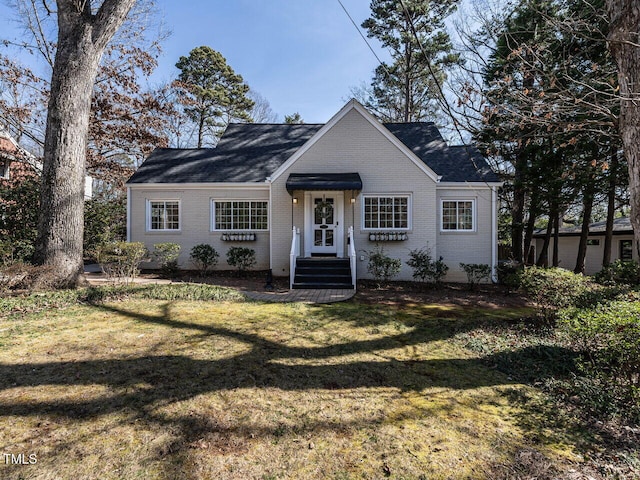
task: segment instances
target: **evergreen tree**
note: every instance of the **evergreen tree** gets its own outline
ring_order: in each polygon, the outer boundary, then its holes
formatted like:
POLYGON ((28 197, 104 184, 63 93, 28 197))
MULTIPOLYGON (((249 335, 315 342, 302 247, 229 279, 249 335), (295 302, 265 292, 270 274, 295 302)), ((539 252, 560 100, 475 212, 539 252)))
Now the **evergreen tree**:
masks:
POLYGON ((235 73, 220 53, 207 46, 200 46, 192 50, 187 57, 181 56, 176 66, 180 71, 177 86, 180 93, 179 97, 189 118, 194 122, 197 133, 197 147, 201 148, 205 143, 214 144, 221 135, 227 125, 233 121, 252 122, 250 114, 255 103, 248 96, 249 86, 245 84, 241 75, 235 73))
POLYGON ((391 52, 392 60, 390 64, 384 63, 376 68, 371 87, 371 95, 365 103, 382 121, 418 121, 435 117, 438 110, 437 99, 441 96, 439 86, 446 77, 445 73, 447 69, 458 62, 459 57, 452 53, 452 45, 443 23, 445 18, 455 10, 457 0, 442 0, 435 2, 420 0, 371 0, 371 17, 364 21, 362 25, 370 38, 376 38, 391 52))

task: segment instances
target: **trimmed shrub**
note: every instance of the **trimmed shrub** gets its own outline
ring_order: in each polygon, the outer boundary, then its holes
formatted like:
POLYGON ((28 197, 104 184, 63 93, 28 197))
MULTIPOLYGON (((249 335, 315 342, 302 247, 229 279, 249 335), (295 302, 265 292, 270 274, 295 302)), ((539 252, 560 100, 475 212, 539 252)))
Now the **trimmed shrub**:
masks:
POLYGON ((480 282, 484 280, 488 280, 491 274, 491 267, 487 264, 472 264, 460 263, 460 267, 464 270, 467 276, 467 280, 468 286, 471 290, 475 289, 480 282))
POLYGON ((108 277, 115 278, 126 283, 132 281, 139 273, 139 265, 144 259, 148 257, 148 251, 143 242, 109 242, 96 248, 96 258, 102 269, 108 277))
POLYGON ((376 246, 374 250, 368 252, 369 262, 368 260, 367 270, 375 279, 379 286, 384 282, 386 282, 398 275, 402 266, 402 261, 399 259, 395 259, 388 256, 384 253, 384 247, 376 246))
POLYGON ((153 256, 156 262, 159 264, 161 273, 165 278, 171 278, 177 274, 178 270, 178 263, 177 261, 181 248, 179 244, 171 242, 154 244, 153 256))
POLYGON ((228 251, 226 257, 229 265, 237 268, 239 275, 243 275, 248 270, 256 264, 256 251, 247 247, 231 247, 228 251))
POLYGON ((191 260, 197 267, 201 275, 206 275, 209 270, 217 265, 219 256, 218 252, 209 244, 198 244, 191 249, 190 256, 191 260))
POLYGON ((410 259, 405 263, 413 269, 413 278, 424 282, 428 281, 438 284, 446 274, 449 268, 443 261, 442 255, 437 261, 432 260, 430 248, 425 247, 424 248, 411 250, 409 253, 410 259))
POLYGON ((599 272, 594 277, 597 282, 604 285, 618 285, 622 284, 631 285, 636 285, 640 284, 640 265, 634 261, 627 261, 617 260, 605 267, 599 272))

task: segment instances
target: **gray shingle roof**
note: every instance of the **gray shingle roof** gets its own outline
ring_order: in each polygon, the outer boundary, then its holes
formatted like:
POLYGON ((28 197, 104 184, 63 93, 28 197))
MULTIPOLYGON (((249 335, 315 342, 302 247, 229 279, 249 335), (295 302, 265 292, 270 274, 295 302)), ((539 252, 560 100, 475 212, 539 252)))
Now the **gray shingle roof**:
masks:
POLYGON ((482 154, 474 146, 448 146, 433 122, 415 122, 413 123, 385 123, 385 127, 437 174, 441 176, 441 182, 500 182, 499 178, 491 169, 482 154))
MULTIPOLYGON (((230 124, 215 148, 193 149, 175 149, 161 148, 154 150, 129 180, 128 184, 156 183, 263 182, 316 133, 322 128, 322 124, 230 124)), ((434 123, 391 123, 384 126, 446 182, 495 182, 499 180, 478 150, 473 147, 448 147, 434 123)))
POLYGON ((323 126, 315 124, 230 124, 218 144, 216 148, 188 149, 175 149, 161 148, 154 150, 127 183, 186 183, 227 182, 263 182, 269 176, 315 134, 323 126))
MULTIPOLYGON (((614 219, 613 228, 613 234, 633 234, 633 229, 629 217, 623 217, 614 219)), ((560 227, 559 231, 559 235, 564 236, 577 236, 581 235, 581 225, 570 225, 566 226, 560 227)), ((602 221, 589 224, 589 235, 604 235, 606 232, 606 221, 602 221)), ((545 237, 546 229, 539 229, 534 232, 533 236, 537 238, 545 237)))

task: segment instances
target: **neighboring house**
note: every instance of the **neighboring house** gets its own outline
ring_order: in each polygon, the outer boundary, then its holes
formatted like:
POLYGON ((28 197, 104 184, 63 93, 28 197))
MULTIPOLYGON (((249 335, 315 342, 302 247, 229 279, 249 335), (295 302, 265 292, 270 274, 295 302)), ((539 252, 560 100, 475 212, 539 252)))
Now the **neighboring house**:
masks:
MULTIPOLYGON (((42 163, 32 154, 20 146, 14 138, 0 127, 0 181, 6 181, 13 182, 25 177, 36 176, 40 176, 42 169, 42 163)), ((85 201, 91 199, 93 195, 92 189, 93 179, 89 176, 85 176, 84 197, 85 201)))
POLYGON ((25 150, 15 141, 11 135, 0 127, 0 181, 16 181, 26 176, 32 176, 37 174, 35 166, 35 157, 25 150))
MULTIPOLYGON (((633 229, 628 217, 614 219, 613 237, 611 253, 611 261, 619 260, 638 260, 635 245, 633 229)), ((590 223, 585 262, 585 274, 592 275, 601 270, 604 252, 604 238, 606 231, 606 221, 590 223)), ((558 254, 560 267, 571 270, 575 268, 582 226, 564 226, 559 229, 558 254)), ((536 259, 544 243, 545 230, 538 230, 533 234, 536 259)), ((554 241, 552 236, 549 246, 548 259, 552 257, 554 241)))
MULTIPOLYGON (((402 259, 402 269, 398 279, 411 280, 413 271, 406 265, 410 250, 428 247, 434 259, 442 256, 449 268, 447 281, 466 281, 466 276, 459 266, 459 262, 497 265, 497 188, 502 184, 477 149, 470 147, 448 147, 433 123, 380 124, 358 101, 351 100, 327 124, 230 124, 215 149, 155 149, 128 182, 128 240, 144 242, 151 250, 154 243, 175 242, 183 246, 179 261, 182 268, 190 268, 189 253, 194 244, 209 243, 221 254, 218 269, 228 269, 224 257, 231 246, 248 246, 256 251, 258 269, 272 269, 274 276, 292 275, 292 282, 301 287, 313 283, 303 272, 328 265, 348 277, 371 278, 367 271, 367 254, 380 244, 388 256, 402 259), (345 260, 345 265, 331 265, 332 257, 345 260)), ((339 283, 326 268, 319 273, 326 283, 353 285, 352 279, 339 283)))

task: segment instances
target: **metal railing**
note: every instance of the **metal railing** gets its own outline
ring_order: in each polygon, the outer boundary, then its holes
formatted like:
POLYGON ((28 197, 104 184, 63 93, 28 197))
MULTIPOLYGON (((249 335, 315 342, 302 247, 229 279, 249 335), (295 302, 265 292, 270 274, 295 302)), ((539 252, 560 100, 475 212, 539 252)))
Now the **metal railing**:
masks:
POLYGON ((300 253, 300 230, 294 226, 292 230, 292 239, 290 253, 290 287, 292 290, 295 277, 296 260, 300 253))
POLYGON ((350 260, 351 273, 352 279, 352 284, 355 291, 356 288, 356 266, 357 262, 355 245, 354 238, 354 227, 350 226, 348 230, 348 252, 350 260))

